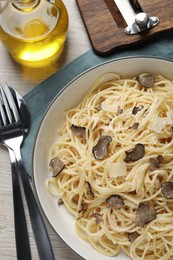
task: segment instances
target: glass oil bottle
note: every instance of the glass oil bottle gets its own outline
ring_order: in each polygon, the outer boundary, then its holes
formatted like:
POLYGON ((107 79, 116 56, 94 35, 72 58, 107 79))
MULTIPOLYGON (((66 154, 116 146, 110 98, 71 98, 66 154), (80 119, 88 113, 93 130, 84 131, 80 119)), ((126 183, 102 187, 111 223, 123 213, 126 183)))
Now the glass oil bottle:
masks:
POLYGON ((61 55, 65 42, 67 36, 68 26, 68 14, 64 3, 60 0, 5 0, 3 7, 1 4, 0 27, 0 39, 7 49, 13 58, 19 63, 25 66, 34 67, 41 67, 47 65, 52 62, 56 60, 61 55))

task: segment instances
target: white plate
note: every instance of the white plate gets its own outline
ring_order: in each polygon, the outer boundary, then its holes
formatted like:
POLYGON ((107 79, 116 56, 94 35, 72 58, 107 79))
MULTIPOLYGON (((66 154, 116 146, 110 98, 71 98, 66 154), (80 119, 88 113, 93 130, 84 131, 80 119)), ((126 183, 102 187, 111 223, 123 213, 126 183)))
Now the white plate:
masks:
MULTIPOLYGON (((130 57, 132 58, 127 58, 111 61, 98 66, 91 69, 82 74, 65 87, 61 93, 54 99, 47 111, 42 122, 38 132, 35 144, 33 158, 33 174, 35 186, 39 201, 46 216, 52 226, 57 233, 71 249, 84 259, 91 260, 109 260, 112 258, 100 254, 87 243, 80 239, 75 232, 73 227, 74 225, 74 218, 66 210, 63 206, 59 207, 57 205, 57 199, 52 197, 47 191, 45 187, 45 181, 50 175, 48 168, 48 161, 50 149, 55 140, 57 129, 59 129, 64 119, 63 114, 64 111, 78 104, 88 89, 97 77, 106 72, 111 72, 113 71, 119 73, 123 76, 134 76, 145 71, 151 74, 160 74, 169 79, 173 79, 173 63, 170 61, 156 58, 146 57, 130 57)), ((113 259, 121 260, 125 260, 130 258, 121 253, 113 259)))

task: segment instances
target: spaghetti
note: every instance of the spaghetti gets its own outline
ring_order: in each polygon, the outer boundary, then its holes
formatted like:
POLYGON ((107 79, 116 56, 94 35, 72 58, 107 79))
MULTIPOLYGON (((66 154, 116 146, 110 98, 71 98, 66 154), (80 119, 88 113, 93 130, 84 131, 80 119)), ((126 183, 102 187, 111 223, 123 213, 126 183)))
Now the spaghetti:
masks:
MULTIPOLYGON (((138 77, 124 79, 115 73, 113 80, 103 82, 99 78, 92 86, 80 104, 65 113, 65 122, 59 132, 61 136, 52 148, 50 160, 57 158, 64 164, 57 176, 46 180, 46 187, 50 193, 59 196, 69 212, 75 216, 75 230, 80 237, 91 244, 94 248, 103 254, 110 256, 116 255, 122 250, 133 259, 162 260, 173 259, 173 152, 173 127, 173 86, 171 81, 160 76, 154 76, 154 86, 144 87, 138 77)), ((50 163, 51 168, 55 170, 56 166, 50 163)), ((146 78, 145 74, 140 76, 146 78)))

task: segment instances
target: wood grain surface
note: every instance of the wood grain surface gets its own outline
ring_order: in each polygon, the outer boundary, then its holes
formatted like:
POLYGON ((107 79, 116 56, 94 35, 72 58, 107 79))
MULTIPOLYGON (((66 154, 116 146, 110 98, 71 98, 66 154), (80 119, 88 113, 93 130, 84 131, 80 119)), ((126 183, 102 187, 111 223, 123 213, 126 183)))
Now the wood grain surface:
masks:
MULTIPOLYGON (((33 69, 19 66, 17 63, 12 60, 4 46, 0 42, 0 83, 7 82, 23 95, 24 95, 30 91, 38 84, 82 54, 91 48, 89 40, 80 15, 75 0, 63 0, 63 1, 67 8, 69 15, 69 25, 68 36, 64 51, 62 55, 57 62, 54 63, 47 67, 40 69, 33 69)), ((0 260, 16 260, 15 237, 14 228, 13 207, 13 203, 11 179, 11 172, 9 158, 7 150, 0 146, 0 260)), ((44 216, 43 215, 56 259, 57 260, 78 260, 79 258, 65 245, 52 228, 44 216)), ((27 209, 25 206, 27 218, 27 223, 29 227, 29 234, 33 260, 39 260, 39 259, 31 226, 27 209)))
POLYGON ((106 55, 114 52, 127 46, 147 40, 152 39, 155 35, 160 34, 168 30, 173 29, 173 0, 167 0, 164 1, 160 0, 151 0, 153 1, 140 0, 138 1, 143 11, 143 12, 147 13, 149 17, 156 16, 158 17, 160 21, 158 25, 150 29, 134 35, 127 35, 124 31, 127 25, 124 19, 113 0, 76 0, 82 18, 90 40, 94 51, 99 55, 106 55))

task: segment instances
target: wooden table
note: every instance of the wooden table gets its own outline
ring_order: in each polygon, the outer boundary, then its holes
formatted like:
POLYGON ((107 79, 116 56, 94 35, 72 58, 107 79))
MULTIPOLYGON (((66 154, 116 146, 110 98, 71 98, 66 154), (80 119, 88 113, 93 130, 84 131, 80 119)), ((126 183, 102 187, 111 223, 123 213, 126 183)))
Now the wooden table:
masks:
MULTIPOLYGON (((67 8, 69 15, 69 26, 68 37, 63 55, 60 58, 55 67, 53 67, 42 69, 36 69, 24 68, 15 63, 8 54, 4 47, 0 42, 0 82, 7 82, 23 95, 30 91, 39 83, 47 78, 52 74, 91 48, 89 40, 78 10, 75 0, 63 0, 63 1, 67 8)), ((13 206, 12 188, 11 179, 11 172, 9 158, 7 150, 1 146, 0 151, 0 260, 16 260, 15 236, 14 229, 13 206)), ((61 240, 54 231, 45 218, 45 221, 51 242, 56 259, 61 260, 76 260, 78 259, 61 240)), ((29 235, 30 237, 33 260, 39 259, 37 252, 29 218, 27 211, 27 220, 29 227, 29 235)))

